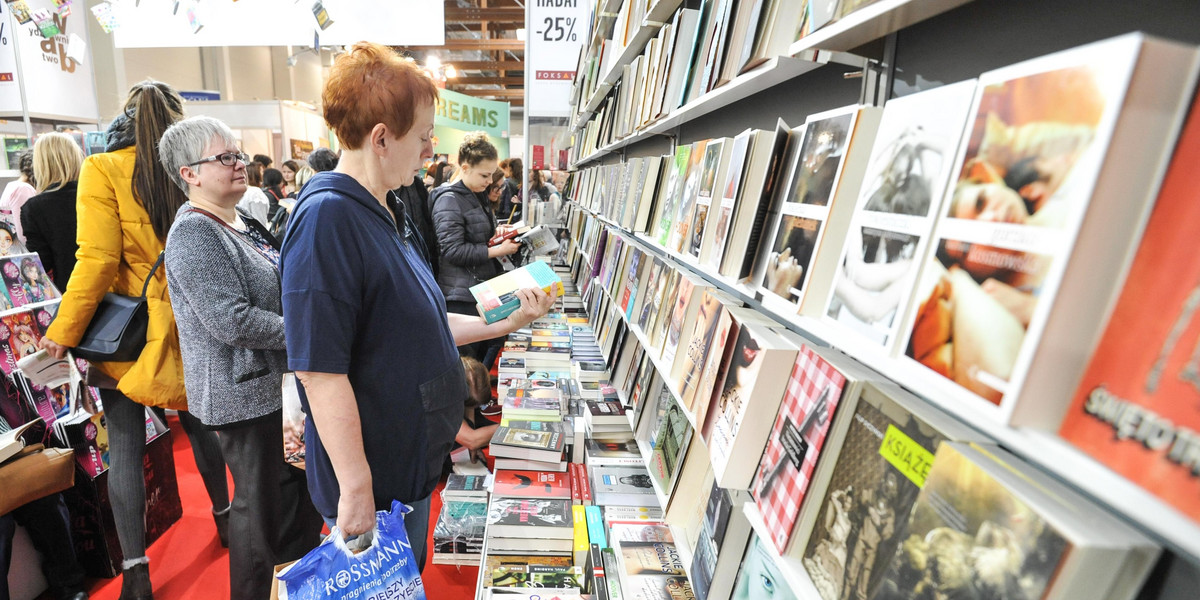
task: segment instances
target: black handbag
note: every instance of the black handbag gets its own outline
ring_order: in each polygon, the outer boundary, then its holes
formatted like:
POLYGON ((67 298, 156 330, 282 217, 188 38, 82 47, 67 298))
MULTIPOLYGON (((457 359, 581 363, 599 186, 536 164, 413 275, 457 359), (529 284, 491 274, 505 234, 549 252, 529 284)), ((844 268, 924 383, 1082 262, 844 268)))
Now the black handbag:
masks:
POLYGON ((131 362, 138 358, 146 343, 148 313, 146 296, 149 284, 165 258, 162 252, 145 280, 140 297, 130 297, 108 292, 98 305, 92 319, 78 344, 72 350, 74 356, 90 361, 109 362, 131 362))

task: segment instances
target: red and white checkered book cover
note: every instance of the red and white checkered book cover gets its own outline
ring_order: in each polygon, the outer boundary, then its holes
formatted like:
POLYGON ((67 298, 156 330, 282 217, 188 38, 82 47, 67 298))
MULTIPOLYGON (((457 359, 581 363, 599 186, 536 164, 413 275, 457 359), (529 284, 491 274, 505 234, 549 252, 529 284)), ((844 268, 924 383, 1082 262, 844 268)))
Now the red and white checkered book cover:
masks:
POLYGON ((807 347, 800 352, 752 488, 756 502, 776 548, 782 555, 785 551, 818 458, 846 382, 844 374, 807 347))

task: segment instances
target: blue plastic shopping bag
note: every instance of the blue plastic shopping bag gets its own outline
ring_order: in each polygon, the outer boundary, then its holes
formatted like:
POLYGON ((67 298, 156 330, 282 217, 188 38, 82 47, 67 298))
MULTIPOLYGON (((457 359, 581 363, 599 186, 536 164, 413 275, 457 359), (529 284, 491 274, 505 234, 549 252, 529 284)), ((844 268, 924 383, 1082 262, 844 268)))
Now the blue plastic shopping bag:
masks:
POLYGON ((336 528, 326 540, 288 569, 278 575, 288 600, 425 600, 423 585, 404 524, 404 515, 410 512, 411 508, 395 500, 390 511, 376 512, 376 528, 355 542, 362 541, 368 535, 373 536, 365 549, 356 553, 348 547, 340 532, 336 528))

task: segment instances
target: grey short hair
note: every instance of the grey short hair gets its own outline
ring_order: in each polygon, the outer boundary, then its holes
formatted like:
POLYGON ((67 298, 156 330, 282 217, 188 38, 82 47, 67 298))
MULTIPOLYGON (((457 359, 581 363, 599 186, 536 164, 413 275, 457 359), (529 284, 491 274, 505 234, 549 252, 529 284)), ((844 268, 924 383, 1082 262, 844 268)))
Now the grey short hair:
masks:
POLYGON ((179 121, 169 127, 162 136, 159 142, 159 150, 160 162, 174 183, 187 193, 188 186, 179 173, 179 168, 204 158, 204 154, 213 138, 219 138, 230 146, 236 146, 237 142, 230 128, 220 120, 205 116, 196 116, 179 121))

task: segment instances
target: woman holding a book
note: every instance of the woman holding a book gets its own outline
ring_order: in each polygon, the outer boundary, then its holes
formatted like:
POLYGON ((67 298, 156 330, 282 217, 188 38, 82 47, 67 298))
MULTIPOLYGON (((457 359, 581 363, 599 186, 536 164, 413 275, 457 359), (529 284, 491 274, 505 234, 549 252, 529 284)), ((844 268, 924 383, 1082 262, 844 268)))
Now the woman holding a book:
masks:
POLYGON ((421 70, 385 46, 363 42, 337 58, 323 90, 323 115, 338 136, 344 151, 335 171, 315 175, 303 190, 285 240, 281 263, 284 319, 289 367, 298 373, 302 403, 311 420, 306 432, 306 464, 309 488, 318 511, 345 536, 358 536, 375 526, 375 513, 399 499, 413 508, 404 520, 418 565, 424 565, 431 496, 462 420, 468 390, 456 346, 505 335, 527 325, 550 309, 555 297, 540 290, 519 290, 522 306, 507 319, 488 325, 480 317, 447 313, 444 297, 420 248, 415 228, 392 190, 411 183, 425 160, 433 156, 432 134, 438 90, 421 70))
MULTIPOLYGON (((487 195, 497 168, 497 149, 488 141, 486 133, 477 132, 467 135, 458 152, 462 178, 452 184, 434 190, 431 196, 433 221, 440 251, 438 283, 446 301, 446 309, 453 314, 479 315, 470 288, 500 274, 502 270, 495 259, 516 253, 520 248, 520 243, 507 238, 492 246, 488 243, 498 232, 498 225, 487 195)), ((496 345, 497 340, 483 340, 459 348, 460 354, 482 360, 486 369, 492 367, 486 360, 489 346, 496 345)))

